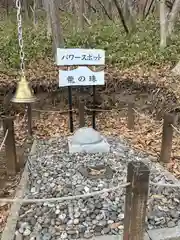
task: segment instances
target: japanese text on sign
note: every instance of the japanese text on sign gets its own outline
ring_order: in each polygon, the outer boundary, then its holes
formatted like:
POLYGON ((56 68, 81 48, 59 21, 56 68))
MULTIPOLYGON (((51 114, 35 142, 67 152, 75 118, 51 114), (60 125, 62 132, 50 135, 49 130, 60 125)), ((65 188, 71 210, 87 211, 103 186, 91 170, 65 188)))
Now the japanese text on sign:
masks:
POLYGON ((58 48, 57 51, 57 65, 61 66, 80 65, 104 65, 105 63, 105 51, 100 49, 62 49, 58 48))
POLYGON ((79 68, 69 71, 67 71, 59 70, 59 85, 60 87, 65 86, 75 86, 82 85, 80 86, 97 85, 104 85, 104 71, 96 72, 91 71, 88 67, 79 67, 79 68))

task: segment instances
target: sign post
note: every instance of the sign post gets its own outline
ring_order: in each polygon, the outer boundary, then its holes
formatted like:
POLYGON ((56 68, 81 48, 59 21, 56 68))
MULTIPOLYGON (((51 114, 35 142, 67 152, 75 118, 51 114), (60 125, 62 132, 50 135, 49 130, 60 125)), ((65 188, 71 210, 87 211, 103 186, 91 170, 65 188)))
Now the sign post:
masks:
MULTIPOLYGON (((89 66, 104 66, 105 62, 105 51, 100 49, 64 49, 58 48, 57 51, 57 65, 60 66, 68 66, 68 71, 66 70, 59 70, 59 87, 68 87, 69 111, 70 127, 70 131, 73 132, 73 124, 72 101, 72 91, 71 87, 74 86, 93 86, 93 108, 95 109, 95 100, 96 102, 95 93, 95 86, 98 85, 104 85, 104 71, 105 70, 96 72, 89 69, 89 66), (79 66, 75 69, 69 71, 69 66, 79 66)), ((92 118, 92 123, 94 129, 95 127, 95 111, 94 109, 93 111, 92 118)))

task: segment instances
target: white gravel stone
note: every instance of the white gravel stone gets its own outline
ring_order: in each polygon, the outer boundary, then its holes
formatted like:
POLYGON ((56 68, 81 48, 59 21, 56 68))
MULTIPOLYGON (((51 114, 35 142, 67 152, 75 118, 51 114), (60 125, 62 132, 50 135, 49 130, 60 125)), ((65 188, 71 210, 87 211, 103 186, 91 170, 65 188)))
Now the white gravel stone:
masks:
POLYGON ((55 212, 55 214, 59 215, 60 214, 60 210, 58 208, 55 212))
MULTIPOLYGON (((29 158, 31 174, 28 183, 26 198, 49 198, 69 196, 88 193, 96 190, 97 191, 114 186, 126 182, 127 172, 127 166, 129 161, 142 161, 150 167, 151 171, 150 179, 152 182, 173 183, 156 164, 150 162, 149 156, 131 149, 124 140, 112 138, 108 138, 108 141, 111 146, 111 151, 108 153, 97 153, 93 154, 83 153, 79 153, 69 154, 67 146, 67 139, 63 138, 56 138, 58 139, 47 141, 39 141, 38 146, 37 153, 29 158), (87 167, 96 165, 108 165, 114 172, 113 179, 103 178, 91 179, 82 175, 79 170, 82 166, 87 167), (30 190, 35 189, 36 195, 30 190)), ((117 190, 118 191, 81 199, 71 201, 28 204, 23 204, 20 210, 21 212, 17 227, 17 231, 22 234, 26 231, 31 232, 26 237, 27 240, 35 233, 40 240, 48 240, 89 238, 96 234, 101 235, 105 233, 112 234, 117 234, 123 230, 125 195, 125 188, 117 190), (110 227, 118 225, 115 229, 110 227)), ((151 229, 177 226, 180 218, 180 190, 169 188, 151 186, 150 189, 148 203, 146 228, 151 229), (153 197, 158 195, 160 198, 153 197)))
POLYGON ((31 234, 31 230, 27 228, 28 229, 25 229, 24 233, 23 231, 23 236, 29 236, 31 234))

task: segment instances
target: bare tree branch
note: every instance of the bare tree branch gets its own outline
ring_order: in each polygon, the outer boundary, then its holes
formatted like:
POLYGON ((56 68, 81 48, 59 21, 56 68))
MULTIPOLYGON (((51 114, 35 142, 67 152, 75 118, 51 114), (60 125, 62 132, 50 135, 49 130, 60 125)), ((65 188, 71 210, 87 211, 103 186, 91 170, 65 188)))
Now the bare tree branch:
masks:
POLYGON ((85 15, 84 13, 83 16, 87 24, 91 26, 91 22, 85 15))
POLYGON ((151 2, 148 8, 146 14, 144 11, 144 19, 146 19, 150 12, 152 8, 154 1, 155 0, 151 0, 151 2))
POLYGON ((98 2, 102 7, 104 11, 104 12, 108 17, 112 22, 113 20, 107 11, 104 5, 101 1, 102 0, 97 0, 98 2))
POLYGON ((93 5, 88 1, 90 0, 85 0, 85 1, 88 5, 94 12, 95 13, 97 13, 98 12, 94 6, 93 8, 93 5))
POLYGON ((119 4, 117 0, 113 0, 118 11, 118 13, 124 28, 126 33, 128 34, 129 32, 128 28, 125 22, 124 15, 123 17, 122 11, 119 4))

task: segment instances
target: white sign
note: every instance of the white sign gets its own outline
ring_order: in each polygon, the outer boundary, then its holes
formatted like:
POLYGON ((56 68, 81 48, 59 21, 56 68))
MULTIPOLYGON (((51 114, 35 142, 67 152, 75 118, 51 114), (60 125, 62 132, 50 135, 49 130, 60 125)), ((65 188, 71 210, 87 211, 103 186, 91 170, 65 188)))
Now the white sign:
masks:
POLYGON ((59 66, 63 66, 82 65, 104 65, 105 63, 105 51, 100 49, 65 49, 57 48, 57 65, 59 66))
POLYGON ((67 71, 59 70, 59 85, 60 87, 71 86, 80 86, 99 85, 104 85, 104 71, 96 72, 92 71, 87 67, 82 66, 84 67, 79 67, 76 69, 71 70, 67 71))

